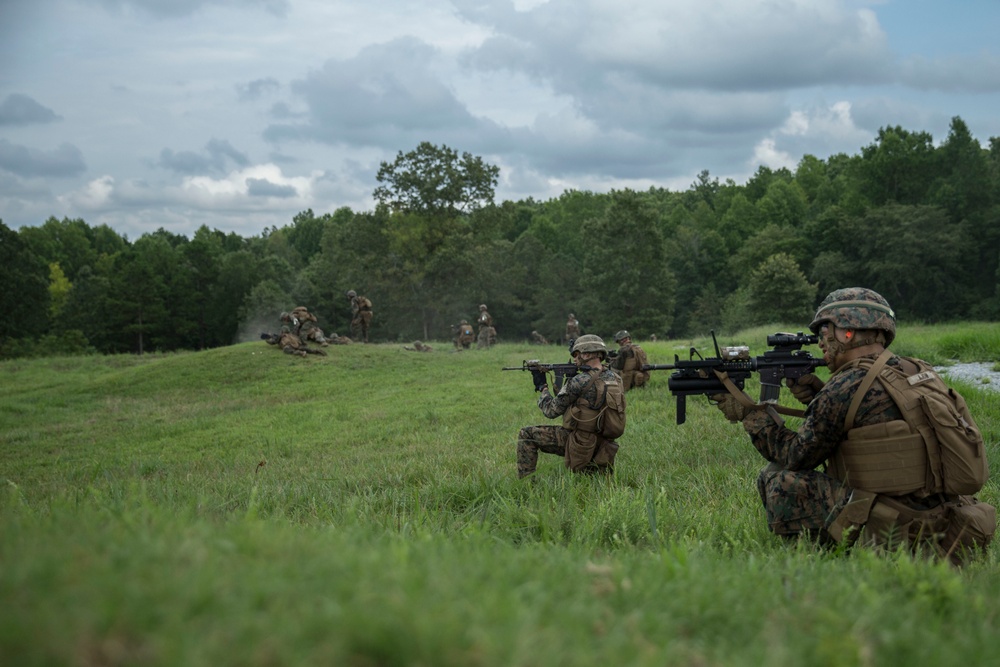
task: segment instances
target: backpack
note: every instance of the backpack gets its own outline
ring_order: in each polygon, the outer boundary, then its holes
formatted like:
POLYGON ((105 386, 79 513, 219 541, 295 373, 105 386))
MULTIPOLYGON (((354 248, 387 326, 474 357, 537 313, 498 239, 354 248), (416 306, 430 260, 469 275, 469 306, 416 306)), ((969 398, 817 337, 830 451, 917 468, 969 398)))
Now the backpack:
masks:
POLYGON ((945 384, 929 364, 919 359, 900 357, 900 366, 885 365, 892 354, 887 349, 876 361, 860 360, 859 367, 869 370, 850 404, 845 425, 849 430, 846 446, 854 440, 855 447, 861 443, 866 460, 887 469, 893 466, 910 468, 916 475, 915 482, 923 477, 922 492, 954 495, 971 495, 981 490, 989 475, 983 437, 971 415, 963 397, 945 384), (907 429, 894 422, 853 429, 854 420, 862 398, 876 377, 902 413, 907 429), (880 438, 854 439, 851 432, 874 428, 880 428, 880 438), (911 447, 916 435, 923 446, 911 447))
POLYGON ((604 384, 604 405, 598 418, 598 429, 602 436, 612 440, 624 434, 626 420, 624 391, 622 382, 619 377, 617 381, 610 383, 598 380, 604 384))
POLYGON ((646 353, 639 346, 634 346, 635 356, 637 366, 633 382, 634 386, 643 386, 650 377, 649 371, 644 371, 643 369, 648 363, 646 353))
POLYGON ((580 393, 585 393, 592 385, 596 384, 597 405, 592 405, 581 399, 569 407, 563 415, 563 425, 566 429, 588 433, 597 433, 608 439, 614 439, 623 434, 625 429, 625 407, 624 388, 620 377, 611 371, 614 381, 607 381, 602 378, 600 373, 592 375, 580 393))

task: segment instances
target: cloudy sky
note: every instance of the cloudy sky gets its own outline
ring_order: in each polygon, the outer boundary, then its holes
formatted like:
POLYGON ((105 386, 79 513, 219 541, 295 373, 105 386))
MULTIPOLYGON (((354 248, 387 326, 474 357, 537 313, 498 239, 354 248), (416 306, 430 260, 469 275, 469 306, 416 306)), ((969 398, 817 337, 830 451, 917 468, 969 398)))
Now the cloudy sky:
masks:
POLYGON ((801 156, 859 152, 883 126, 896 125, 945 139, 951 117, 961 116, 982 144, 1000 133, 1000 2, 994 0, 493 0, 0 0, 0 218, 10 227, 41 225, 49 216, 82 218, 92 225, 105 223, 132 239, 160 227, 189 236, 201 225, 254 237, 271 225, 286 226, 299 211, 372 210, 378 165, 427 141, 477 155, 502 168, 497 200, 556 197, 569 188, 595 191, 656 186, 685 191, 702 170, 743 184, 760 165, 794 168, 801 156))

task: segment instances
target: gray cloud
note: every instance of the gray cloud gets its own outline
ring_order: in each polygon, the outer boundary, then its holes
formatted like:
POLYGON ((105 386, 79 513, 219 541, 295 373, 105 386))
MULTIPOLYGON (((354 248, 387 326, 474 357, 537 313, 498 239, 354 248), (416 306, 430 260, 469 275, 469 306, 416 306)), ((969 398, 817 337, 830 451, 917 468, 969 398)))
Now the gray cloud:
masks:
POLYGON ((23 177, 53 177, 60 178, 78 176, 87 170, 81 151, 74 145, 65 142, 51 152, 13 144, 0 138, 0 168, 23 177))
POLYGON ((277 16, 286 16, 289 9, 289 0, 90 0, 114 12, 127 12, 133 10, 139 10, 155 17, 162 18, 175 18, 193 14, 206 7, 213 6, 221 6, 241 8, 247 7, 263 9, 268 12, 277 16))
POLYGON ((266 94, 280 89, 281 85, 277 80, 272 77, 257 79, 246 83, 238 84, 236 88, 238 97, 241 101, 251 101, 259 99, 266 94))
POLYGON ((976 57, 958 56, 936 59, 930 59, 923 56, 911 56, 900 63, 898 71, 900 81, 906 85, 921 90, 932 90, 950 92, 995 93, 1000 92, 1000 57, 990 54, 982 54, 976 57))
POLYGON ((251 178, 247 178, 246 182, 248 189, 248 194, 253 197, 264 197, 287 198, 294 197, 298 195, 297 191, 293 186, 276 184, 266 179, 251 178))
POLYGON ((157 165, 183 175, 195 175, 221 172, 225 170, 228 159, 241 168, 251 163, 245 154, 237 150, 226 140, 211 139, 206 145, 205 150, 207 154, 201 154, 190 151, 175 152, 170 149, 164 148, 161 152, 157 165))
POLYGON ((26 95, 14 93, 7 96, 0 105, 0 126, 7 125, 22 126, 34 124, 42 124, 55 122, 63 118, 53 111, 26 95))
POLYGON ((292 89, 309 106, 306 122, 271 124, 263 134, 270 141, 296 139, 364 146, 378 146, 392 150, 418 143, 434 133, 446 132, 452 135, 495 131, 495 126, 474 118, 435 71, 437 50, 416 38, 407 37, 365 48, 357 57, 348 61, 328 60, 321 69, 292 84, 292 89))

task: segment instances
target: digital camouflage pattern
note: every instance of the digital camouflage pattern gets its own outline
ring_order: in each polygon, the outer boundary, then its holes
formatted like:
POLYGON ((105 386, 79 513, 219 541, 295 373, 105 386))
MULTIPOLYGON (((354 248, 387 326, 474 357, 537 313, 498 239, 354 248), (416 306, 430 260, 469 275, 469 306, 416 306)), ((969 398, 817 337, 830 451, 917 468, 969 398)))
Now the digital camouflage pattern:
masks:
MULTIPOLYGON (((757 481, 757 487, 766 511, 768 526, 774 533, 784 536, 807 534, 827 538, 826 529, 846 504, 852 489, 829 476, 815 470, 830 458, 846 437, 845 420, 851 401, 866 372, 849 364, 833 375, 807 407, 804 419, 798 430, 794 431, 777 422, 767 411, 754 410, 741 421, 757 450, 771 463, 761 471, 757 481)), ((855 420, 856 427, 902 419, 901 413, 881 384, 876 382, 864 396, 855 420)), ((887 364, 898 367, 900 358, 893 356, 887 364)))
POLYGON ((875 291, 865 288, 854 287, 836 290, 828 295, 818 307, 813 320, 809 327, 814 334, 818 332, 824 322, 832 322, 837 328, 855 330, 880 330, 886 333, 886 347, 894 340, 896 328, 894 312, 884 298, 875 291))
MULTIPOLYGON (((519 431, 517 441, 517 474, 522 478, 533 473, 536 468, 539 451, 565 457, 575 432, 560 425, 538 425, 524 427, 519 431)), ((553 397, 547 390, 542 391, 538 399, 538 406, 546 417, 551 419, 561 416, 581 399, 593 405, 599 401, 597 383, 590 382, 594 372, 581 372, 564 383, 558 394, 553 397)), ((619 446, 615 441, 607 440, 596 434, 585 434, 604 441, 607 445, 602 450, 611 452, 609 461, 593 461, 591 465, 585 467, 579 472, 611 472, 613 468, 614 454, 619 446)), ((617 374, 608 369, 594 370, 604 382, 618 382, 617 374)))

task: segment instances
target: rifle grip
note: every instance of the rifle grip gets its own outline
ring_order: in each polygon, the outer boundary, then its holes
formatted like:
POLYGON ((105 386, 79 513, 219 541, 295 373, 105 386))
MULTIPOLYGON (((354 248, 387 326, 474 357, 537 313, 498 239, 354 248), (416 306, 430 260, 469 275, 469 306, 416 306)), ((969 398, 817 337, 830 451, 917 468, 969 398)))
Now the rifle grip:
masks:
POLYGON ((677 397, 677 415, 676 422, 678 425, 683 424, 686 419, 686 395, 680 393, 677 397))

